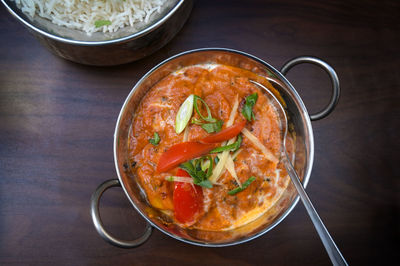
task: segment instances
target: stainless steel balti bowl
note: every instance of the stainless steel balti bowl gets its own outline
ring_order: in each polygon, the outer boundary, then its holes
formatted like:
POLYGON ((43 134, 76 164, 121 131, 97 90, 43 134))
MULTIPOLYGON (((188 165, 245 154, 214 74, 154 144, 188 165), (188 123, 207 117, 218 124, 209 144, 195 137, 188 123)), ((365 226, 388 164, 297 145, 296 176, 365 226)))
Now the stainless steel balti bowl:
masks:
POLYGON ((33 18, 22 12, 16 5, 14 1, 8 0, 0 0, 12 15, 25 25, 38 40, 53 53, 64 58, 78 63, 101 66, 110 65, 116 65, 131 62, 142 58, 149 55, 162 47, 172 39, 183 26, 190 14, 193 4, 193 0, 169 0, 162 13, 152 15, 149 24, 137 23, 134 28, 130 27, 125 27, 113 33, 96 32, 89 36, 85 32, 68 28, 54 24, 50 20, 42 18, 37 15, 33 18))
POLYGON ((292 133, 296 135, 295 156, 294 166, 305 187, 310 178, 314 155, 314 142, 311 121, 323 118, 333 110, 339 98, 339 83, 335 72, 328 64, 321 60, 313 57, 299 57, 291 60, 279 71, 267 63, 256 57, 243 52, 220 48, 205 48, 181 53, 166 60, 153 68, 133 87, 121 109, 117 122, 114 137, 114 158, 118 179, 109 180, 100 185, 91 197, 91 212, 94 224, 99 234, 107 241, 117 246, 124 247, 134 247, 143 243, 150 235, 153 227, 174 238, 184 242, 200 246, 215 247, 228 246, 238 244, 252 240, 266 233, 277 225, 292 211, 299 199, 291 182, 282 196, 270 210, 257 219, 241 227, 228 231, 222 231, 214 232, 182 228, 175 224, 166 222, 161 212, 149 205, 143 192, 129 169, 128 158, 128 136, 131 126, 134 113, 141 100, 151 87, 172 72, 186 66, 205 63, 218 63, 246 69, 266 77, 280 94, 286 103, 286 108, 292 133), (142 237, 133 241, 122 241, 110 235, 103 227, 99 213, 99 201, 103 192, 113 186, 121 186, 132 205, 143 217, 149 223, 142 237), (309 115, 303 102, 297 92, 284 76, 290 68, 299 63, 312 63, 321 67, 330 75, 333 85, 333 91, 330 103, 324 110, 314 115, 309 115))

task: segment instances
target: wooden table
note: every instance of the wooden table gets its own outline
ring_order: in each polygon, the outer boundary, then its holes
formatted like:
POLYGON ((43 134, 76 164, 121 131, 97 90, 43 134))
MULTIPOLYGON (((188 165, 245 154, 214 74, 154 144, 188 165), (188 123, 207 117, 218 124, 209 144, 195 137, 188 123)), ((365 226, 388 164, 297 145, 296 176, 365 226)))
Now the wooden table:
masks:
MULTIPOLYGON (((329 117, 313 123, 315 139, 315 158, 313 172, 307 190, 328 229, 350 265, 393 265, 399 258, 399 164, 400 40, 400 1, 207 1, 196 1, 191 17, 180 33, 166 46, 154 54, 138 62, 114 67, 94 67, 75 64, 56 57, 43 48, 30 33, 0 6, 0 265, 151 265, 179 265, 192 264, 215 265, 328 265, 330 261, 302 204, 298 204, 291 214, 277 227, 265 235, 245 244, 224 248, 202 248, 177 241, 156 230, 144 245, 130 250, 114 247, 102 240, 94 229, 89 212, 90 195, 101 182, 116 177, 112 150, 113 132, 117 116, 125 98, 139 78, 159 62, 182 51, 203 47, 227 47, 244 51, 260 57, 279 69, 287 60, 300 55, 313 55, 324 59, 336 69, 341 82, 342 94, 336 109, 329 117)), ((100 203, 103 221, 114 235, 127 239, 137 237, 144 230, 144 220, 134 211, 120 188, 114 188, 107 192, 100 203)), ((311 114, 325 106, 330 96, 330 79, 321 69, 311 65, 301 65, 289 72, 288 78, 299 92, 311 114)))

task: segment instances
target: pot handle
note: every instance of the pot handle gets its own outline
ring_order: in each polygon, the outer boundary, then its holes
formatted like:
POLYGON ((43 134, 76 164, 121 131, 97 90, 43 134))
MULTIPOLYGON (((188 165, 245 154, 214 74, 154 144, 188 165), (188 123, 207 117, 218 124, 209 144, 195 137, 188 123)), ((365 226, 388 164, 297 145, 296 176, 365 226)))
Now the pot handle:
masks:
POLYGON ((314 64, 320 67, 325 70, 328 74, 331 80, 332 84, 332 95, 329 104, 321 111, 317 113, 309 115, 312 122, 323 118, 330 114, 334 109, 338 102, 340 94, 340 89, 339 80, 337 75, 335 71, 329 64, 322 60, 318 58, 309 56, 302 56, 293 59, 285 63, 280 72, 285 76, 289 70, 293 67, 299 64, 304 63, 309 63, 314 64))
POLYGON ((129 241, 121 240, 114 237, 107 232, 104 228, 99 212, 99 202, 102 195, 107 189, 113 187, 117 187, 117 186, 121 187, 120 183, 118 179, 112 179, 106 181, 97 187, 91 198, 91 214, 94 225, 97 231, 103 239, 113 245, 124 248, 131 248, 136 247, 144 243, 150 236, 152 232, 152 226, 147 222, 145 231, 141 237, 137 239, 129 241))

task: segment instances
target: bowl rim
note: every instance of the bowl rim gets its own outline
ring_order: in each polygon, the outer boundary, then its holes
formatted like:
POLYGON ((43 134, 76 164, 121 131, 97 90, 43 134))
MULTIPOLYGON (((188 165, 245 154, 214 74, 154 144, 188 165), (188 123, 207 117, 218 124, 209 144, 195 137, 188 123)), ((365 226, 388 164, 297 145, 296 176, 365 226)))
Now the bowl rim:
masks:
POLYGON ((70 44, 85 46, 103 46, 123 42, 134 40, 139 38, 157 29, 169 19, 183 4, 186 0, 178 0, 172 8, 162 17, 154 23, 147 27, 139 31, 129 35, 122 37, 109 40, 97 41, 87 41, 75 40, 67 38, 52 34, 35 26, 20 15, 4 0, 0 0, 9 12, 22 23, 27 27, 32 30, 53 40, 65 43, 70 44))
POLYGON ((137 88, 154 72, 164 65, 175 59, 192 53, 213 51, 220 52, 225 52, 237 54, 248 57, 268 67, 278 77, 285 82, 288 87, 293 93, 301 108, 301 111, 304 115, 305 127, 307 128, 309 135, 309 159, 308 167, 306 167, 302 184, 306 189, 312 170, 314 158, 314 140, 312 127, 310 117, 305 105, 300 96, 291 84, 282 73, 269 64, 257 57, 247 53, 229 48, 199 48, 179 53, 164 60, 155 66, 150 70, 138 81, 136 83, 126 98, 121 108, 116 124, 114 135, 113 151, 114 155, 114 162, 119 181, 125 194, 135 209, 151 226, 156 228, 167 235, 173 238, 186 243, 198 246, 207 247, 226 247, 241 244, 257 238, 265 234, 274 228, 287 217, 297 204, 300 198, 298 194, 297 194, 289 207, 275 220, 267 227, 259 232, 249 237, 245 237, 231 242, 223 243, 213 243, 189 240, 167 231, 156 224, 137 206, 131 198, 126 188, 120 173, 118 157, 119 130, 123 115, 137 88))

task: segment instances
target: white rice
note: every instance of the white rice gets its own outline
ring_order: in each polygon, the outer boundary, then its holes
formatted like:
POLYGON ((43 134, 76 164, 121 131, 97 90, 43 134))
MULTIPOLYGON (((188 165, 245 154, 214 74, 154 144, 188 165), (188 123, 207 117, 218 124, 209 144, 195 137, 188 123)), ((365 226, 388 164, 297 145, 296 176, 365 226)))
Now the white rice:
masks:
POLYGON ((128 26, 133 27, 135 23, 141 22, 148 23, 152 14, 156 12, 161 13, 163 6, 168 0, 14 0, 23 12, 34 18, 35 15, 51 20, 55 24, 69 28, 81 30, 89 34, 100 31, 105 32, 115 32, 119 29, 128 26), (95 26, 95 21, 111 21, 111 24, 98 27, 95 26))

